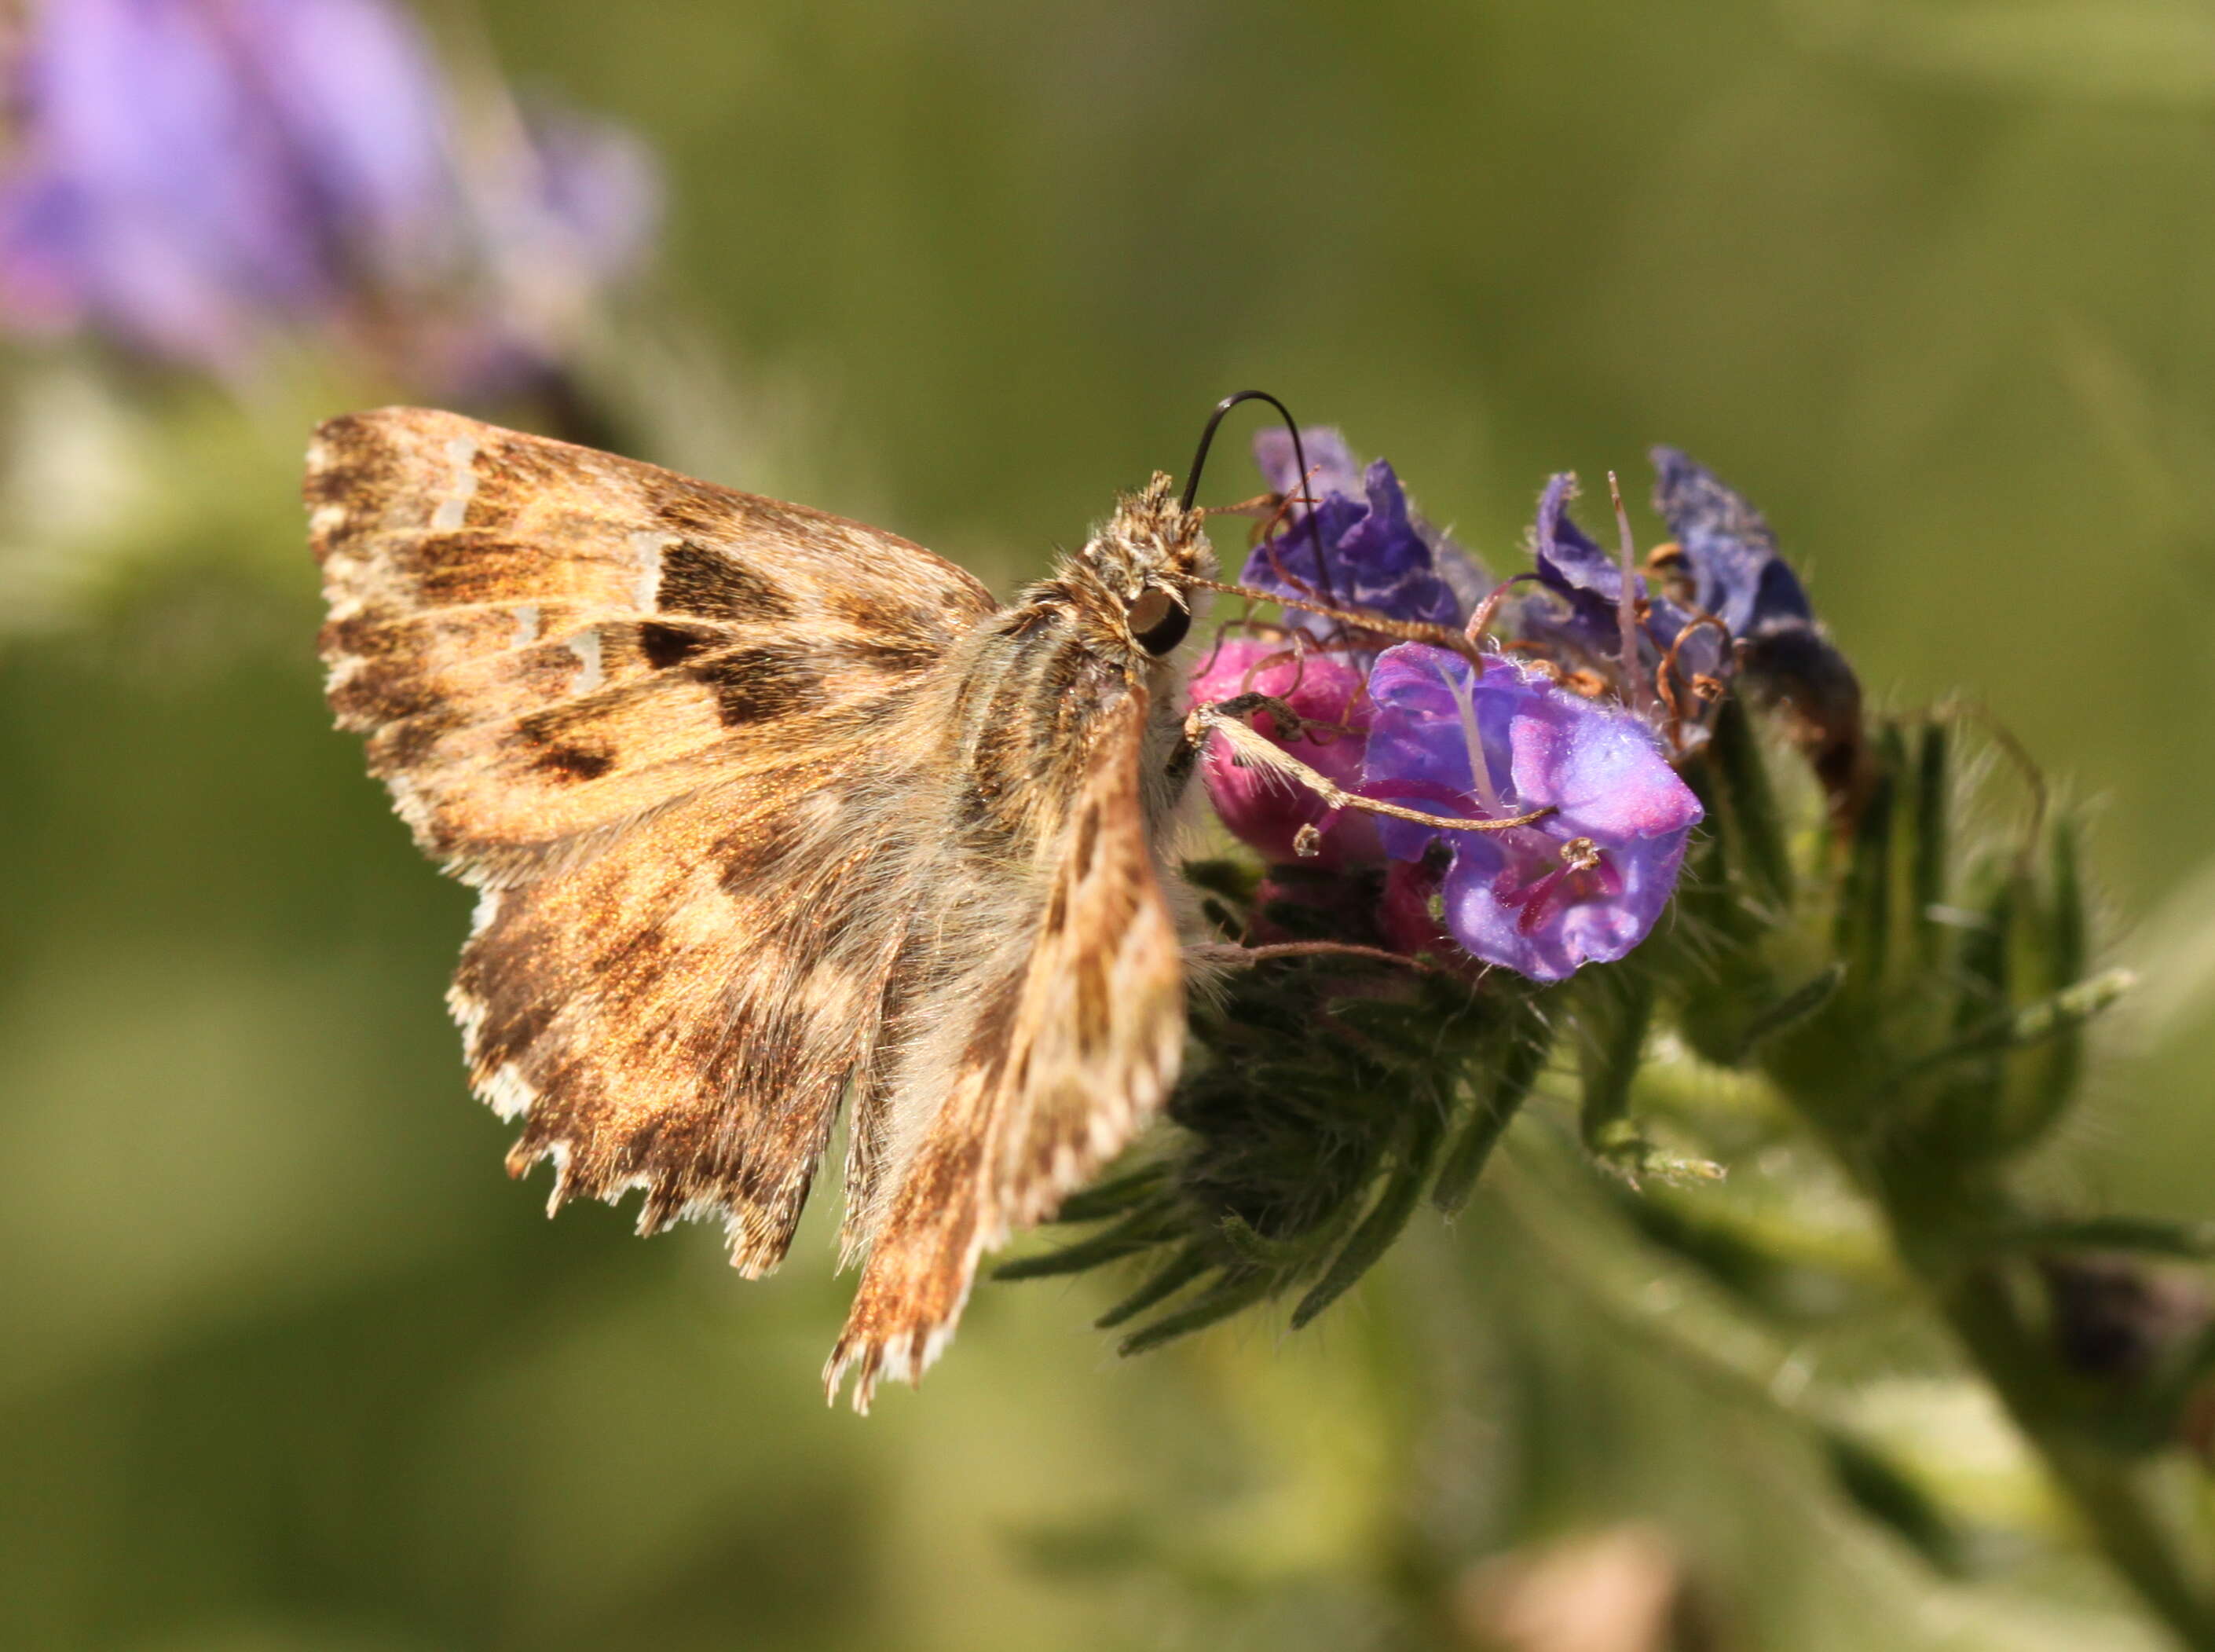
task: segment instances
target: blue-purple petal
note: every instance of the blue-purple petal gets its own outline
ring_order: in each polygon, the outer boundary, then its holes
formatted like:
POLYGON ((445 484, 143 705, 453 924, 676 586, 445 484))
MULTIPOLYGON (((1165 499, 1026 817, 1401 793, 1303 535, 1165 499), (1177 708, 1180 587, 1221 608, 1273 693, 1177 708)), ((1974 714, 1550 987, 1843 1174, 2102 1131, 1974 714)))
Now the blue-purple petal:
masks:
MULTIPOLYGON (((1622 586, 1622 572, 1617 556, 1603 549, 1568 515, 1567 506, 1577 493, 1576 477, 1568 472, 1551 476, 1542 492, 1536 523, 1535 562, 1541 582, 1574 602, 1580 616, 1589 617, 1611 632, 1622 586)), ((1642 580, 1637 586, 1640 595, 1645 594, 1642 580)))
POLYGON ((1764 519, 1745 499, 1678 449, 1658 445, 1650 453, 1656 473, 1654 506, 1668 523, 1691 574, 1695 605, 1722 620, 1733 637, 1751 636, 1779 622, 1812 623, 1813 613, 1796 574, 1776 553, 1774 538, 1764 519))
POLYGON ((537 202, 547 222, 564 241, 563 251, 590 274, 604 280, 623 273, 638 263, 653 239, 661 212, 660 175, 650 150, 634 132, 566 108, 533 109, 529 122, 529 137, 537 163, 537 202))
MULTIPOLYGON (((1560 473, 1549 479, 1541 496, 1534 536, 1535 566, 1544 593, 1525 599, 1519 608, 1518 630, 1528 639, 1557 644, 1596 659, 1616 660, 1622 649, 1618 605, 1623 580, 1619 555, 1602 549, 1570 519, 1566 507, 1577 491, 1574 476, 1560 473)), ((1697 617, 1634 574, 1633 591, 1645 601, 1640 670, 1648 671, 1675 652, 1674 679, 1681 685, 1697 676, 1720 677, 1728 671, 1728 654, 1714 628, 1694 623, 1697 617)))
POLYGON ((1512 815, 1550 807, 1547 819, 1509 832, 1467 832, 1385 819, 1379 838, 1392 857, 1412 862, 1439 839, 1452 851, 1442 891, 1449 930, 1475 956, 1545 981, 1563 979, 1586 962, 1617 959, 1642 940, 1666 906, 1701 808, 1644 723, 1625 710, 1586 699, 1500 660, 1477 665, 1448 650, 1408 643, 1385 652, 1371 672, 1372 716, 1364 771, 1365 792, 1439 814, 1512 815), (1597 864, 1580 870, 1579 838, 1597 851, 1597 864), (1476 785, 1475 763, 1482 762, 1487 785, 1476 785))
MULTIPOLYGON (((1459 623, 1464 606, 1454 586, 1440 576, 1434 562, 1433 534, 1414 517, 1391 465, 1379 458, 1360 476, 1361 499, 1338 487, 1319 489, 1313 515, 1303 511, 1249 556, 1241 577, 1252 588, 1334 605, 1361 609, 1400 620, 1448 626, 1459 623)), ((1352 466, 1334 432, 1316 431, 1331 461, 1332 481, 1344 481, 1352 466)), ((1336 622, 1292 611, 1285 623, 1319 637, 1336 629, 1336 622)), ((1265 455, 1262 466, 1273 482, 1291 479, 1289 460, 1274 472, 1265 455)))
POLYGON ((1549 922, 1525 926, 1523 908, 1503 900, 1498 890, 1508 858, 1500 844, 1474 834, 1457 834, 1469 840, 1459 845, 1441 885, 1448 928, 1473 955, 1541 981, 1566 980, 1586 963, 1616 961, 1642 943, 1668 905, 1685 849, 1683 835, 1647 854, 1613 856, 1608 863, 1621 881, 1604 899, 1569 902, 1549 922))
POLYGON ((309 196, 305 207, 327 219, 328 235, 352 255, 369 258, 385 273, 398 275, 439 255, 457 201, 449 158, 451 144, 435 64, 423 38, 405 15, 374 0, 252 0, 240 10, 254 36, 251 73, 267 86, 272 117, 291 147, 290 161, 309 196))
POLYGON ((1676 775, 1658 740, 1642 721, 1537 679, 1519 684, 1507 733, 1509 773, 1506 789, 1526 808, 1551 807, 1576 825, 1576 833, 1610 844, 1682 831, 1699 818, 1699 805, 1676 775))

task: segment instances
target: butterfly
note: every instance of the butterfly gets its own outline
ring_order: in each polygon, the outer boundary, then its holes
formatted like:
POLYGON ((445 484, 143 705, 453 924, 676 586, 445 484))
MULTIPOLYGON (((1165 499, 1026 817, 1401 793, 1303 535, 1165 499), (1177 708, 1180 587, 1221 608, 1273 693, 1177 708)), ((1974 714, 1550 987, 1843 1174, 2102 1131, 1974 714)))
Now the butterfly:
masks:
POLYGON ((698 1217, 722 1220, 739 1271, 758 1276, 782 1261, 844 1108, 842 1262, 861 1262, 858 1289, 824 1373, 833 1402, 850 1373, 861 1410, 880 1379, 916 1380, 954 1333, 983 1252, 1049 1216, 1158 1112, 1179 1071, 1185 1018, 1178 881, 1165 856, 1191 752, 1176 650, 1198 617, 1215 568, 1200 518, 1158 473, 1076 552, 1004 607, 961 568, 893 534, 608 454, 431 409, 394 408, 333 419, 313 439, 304 490, 329 613, 319 642, 339 726, 367 735, 367 758, 421 848, 481 895, 450 998, 477 1094, 521 1130, 506 1161, 512 1175, 553 1161, 552 1201, 642 1194, 641 1233, 698 1217))

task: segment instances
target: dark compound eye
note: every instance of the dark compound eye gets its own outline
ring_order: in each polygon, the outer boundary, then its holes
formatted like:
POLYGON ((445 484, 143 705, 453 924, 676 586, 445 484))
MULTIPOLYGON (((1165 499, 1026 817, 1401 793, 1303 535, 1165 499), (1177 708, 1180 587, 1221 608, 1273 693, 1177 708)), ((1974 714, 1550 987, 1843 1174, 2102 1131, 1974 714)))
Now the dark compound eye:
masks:
POLYGON ((1169 592, 1158 586, 1148 586, 1130 608, 1126 620, 1133 640, 1149 654, 1161 657, 1172 650, 1186 637, 1191 623, 1190 612, 1169 592))

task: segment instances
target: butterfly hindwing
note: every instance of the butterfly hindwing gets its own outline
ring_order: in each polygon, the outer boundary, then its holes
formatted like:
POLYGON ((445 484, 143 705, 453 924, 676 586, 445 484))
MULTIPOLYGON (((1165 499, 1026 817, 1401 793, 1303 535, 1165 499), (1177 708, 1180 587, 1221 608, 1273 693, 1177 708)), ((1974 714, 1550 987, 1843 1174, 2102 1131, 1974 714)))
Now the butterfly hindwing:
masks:
POLYGON ((646 1191, 640 1228, 649 1232, 682 1216, 721 1215, 729 1225, 734 1262, 752 1274, 782 1258, 850 1077, 868 1066, 912 876, 897 821, 868 805, 856 766, 833 765, 773 789, 749 783, 696 792, 587 857, 516 889, 488 891, 449 998, 465 1030, 473 1078, 482 1095, 523 1126, 508 1164, 518 1175, 543 1158, 556 1162, 555 1202, 578 1194, 611 1200, 635 1187, 646 1191))
POLYGON ((825 1372, 832 1394, 851 1369, 861 1409, 880 1377, 913 1381, 935 1358, 962 1310, 982 1251, 1002 1243, 1010 1228, 1040 1221, 1118 1151, 1158 1109, 1175 1077, 1184 1023, 1179 938, 1162 890, 1140 790, 1148 711, 1144 687, 1131 682, 1099 708, 1074 752, 1040 758, 1041 789, 1058 772, 1073 795, 1049 800, 1057 825, 1033 897, 990 969, 960 989, 972 1013, 952 1023, 927 1071, 952 1077, 946 1100, 905 1153, 875 1213, 869 1255, 848 1322, 825 1372))

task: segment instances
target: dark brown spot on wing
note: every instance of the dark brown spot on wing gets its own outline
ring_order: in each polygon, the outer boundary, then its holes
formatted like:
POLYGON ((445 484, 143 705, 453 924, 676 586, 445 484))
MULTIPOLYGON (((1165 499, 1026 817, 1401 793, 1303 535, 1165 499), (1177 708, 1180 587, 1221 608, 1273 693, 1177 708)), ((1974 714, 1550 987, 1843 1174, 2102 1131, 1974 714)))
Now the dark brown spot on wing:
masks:
POLYGON ((688 538, 669 547, 662 553, 657 605, 663 613, 680 613, 728 622, 758 622, 789 619, 796 610, 790 595, 764 575, 688 538))
POLYGON ((646 621, 638 627, 638 636, 641 654, 653 670, 666 669, 723 645, 729 640, 728 634, 717 628, 665 621, 646 621))
POLYGON ((868 638, 854 645, 853 652, 887 673, 905 675, 922 672, 936 665, 946 653, 943 644, 936 638, 895 633, 868 638))
POLYGON ((373 656, 354 655, 359 661, 342 681, 333 685, 328 699, 345 727, 372 728, 435 711, 442 702, 435 683, 425 681, 426 674, 412 667, 412 662, 396 665, 373 656))
POLYGON ((486 983, 517 968, 517 961, 487 954, 476 955, 457 979, 457 987, 486 1007, 471 1050, 474 1072, 481 1079, 495 1072, 506 1063, 521 1059, 555 1018, 559 1001, 549 997, 530 997, 486 992, 486 983))
POLYGON ((477 482, 463 513, 465 527, 510 531, 521 518, 544 507, 549 499, 558 499, 575 485, 575 466, 561 450, 527 437, 518 438, 504 433, 488 440, 482 440, 471 464, 477 482))
POLYGON ((440 739, 462 726, 462 719, 449 709, 433 709, 386 724, 373 735, 371 745, 371 771, 383 775, 404 772, 417 766, 429 756, 440 739))
POLYGON ((594 715, 591 701, 569 701, 516 720, 516 734, 534 750, 531 766, 561 781, 598 778, 614 766, 615 752, 604 741, 589 734, 594 715))
MULTIPOLYGON (((731 514, 731 495, 688 477, 670 474, 660 476, 653 508, 655 517, 672 531, 690 537, 709 537, 728 531, 731 514)), ((754 508, 769 502, 748 498, 745 503, 754 508)))
POLYGON ((564 780, 580 781, 597 778, 613 767, 614 755, 605 751, 579 745, 557 745, 549 747, 534 760, 533 767, 564 780))
POLYGON ((715 694, 720 719, 726 727, 764 721, 803 712, 825 704, 827 696, 822 678, 807 651, 790 644, 733 650, 701 660, 690 668, 697 679, 715 694))
MULTIPOLYGON (((747 891, 776 877, 788 857, 819 839, 819 831, 791 809, 768 811, 748 820, 744 830, 715 843, 710 856, 722 867, 719 880, 721 887, 734 894, 747 891)), ((811 789, 818 795, 844 800, 847 789, 842 783, 833 782, 811 789)))

